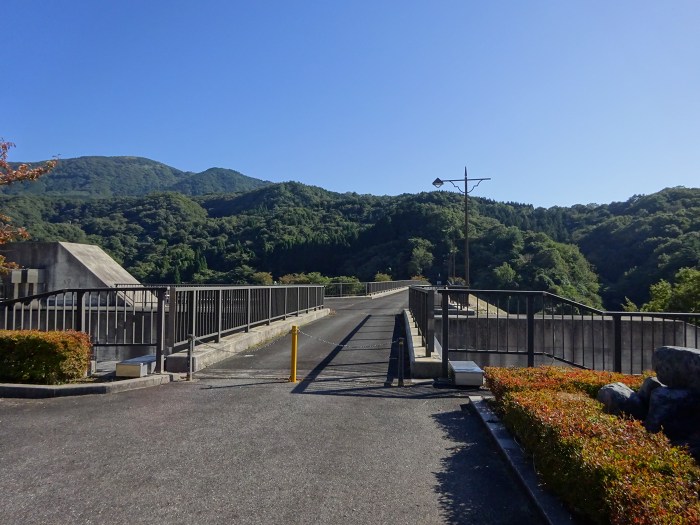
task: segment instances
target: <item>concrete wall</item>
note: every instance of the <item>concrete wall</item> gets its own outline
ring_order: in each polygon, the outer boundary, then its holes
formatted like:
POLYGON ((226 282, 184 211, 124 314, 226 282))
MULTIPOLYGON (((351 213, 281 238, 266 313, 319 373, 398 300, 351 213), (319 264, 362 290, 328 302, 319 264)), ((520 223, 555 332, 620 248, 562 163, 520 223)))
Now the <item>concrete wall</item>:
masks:
MULTIPOLYGON (((612 370, 614 363, 614 325, 611 317, 593 316, 560 318, 556 316, 544 317, 535 317, 534 328, 534 344, 536 353, 543 353, 593 369, 612 370)), ((454 317, 449 320, 450 351, 463 350, 453 358, 474 360, 479 366, 527 366, 527 318, 515 315, 507 317, 454 317)), ((700 341, 700 330, 695 326, 679 321, 655 319, 622 319, 622 333, 622 372, 638 373, 651 368, 653 351, 658 347, 666 345, 696 347, 700 341)), ((435 335, 442 344, 442 317, 435 317, 435 335)), ((535 364, 555 364, 559 361, 544 356, 536 358, 535 364)))

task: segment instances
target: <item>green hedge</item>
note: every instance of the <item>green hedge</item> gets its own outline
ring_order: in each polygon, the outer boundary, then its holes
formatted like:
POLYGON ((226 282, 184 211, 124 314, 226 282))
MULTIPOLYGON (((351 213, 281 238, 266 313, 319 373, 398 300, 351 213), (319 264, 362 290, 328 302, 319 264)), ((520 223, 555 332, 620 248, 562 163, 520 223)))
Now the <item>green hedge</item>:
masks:
POLYGON ((58 384, 83 377, 88 370, 91 353, 91 344, 87 334, 73 331, 55 332, 25 331, 0 331, 0 381, 42 384, 58 384))
MULTIPOLYGON (((646 431, 639 421, 605 414, 601 403, 589 397, 595 389, 590 387, 610 381, 611 375, 603 372, 581 371, 560 368, 522 369, 486 368, 487 385, 497 392, 498 405, 506 425, 528 451, 545 483, 574 510, 595 524, 700 524, 700 502, 697 497, 700 486, 700 469, 685 449, 673 447, 662 433, 652 434, 646 431)), ((615 375, 614 379, 625 379, 632 384, 639 383, 640 377, 615 375)))

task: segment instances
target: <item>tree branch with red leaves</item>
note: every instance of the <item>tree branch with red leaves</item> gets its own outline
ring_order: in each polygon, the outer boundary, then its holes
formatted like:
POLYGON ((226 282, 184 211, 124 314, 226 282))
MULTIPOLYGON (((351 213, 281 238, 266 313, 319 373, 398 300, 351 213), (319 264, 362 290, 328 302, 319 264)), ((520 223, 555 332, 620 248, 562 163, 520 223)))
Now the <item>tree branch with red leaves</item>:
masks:
MULTIPOLYGON (((54 169, 58 161, 54 159, 46 162, 40 166, 32 167, 28 164, 24 163, 14 168, 10 164, 7 160, 8 150, 16 145, 0 138, 0 185, 6 185, 25 180, 34 180, 54 169)), ((18 228, 11 225, 11 219, 5 215, 0 214, 0 245, 11 241, 29 238, 27 231, 23 228, 18 228)), ((0 273, 5 273, 9 270, 18 266, 16 264, 6 262, 4 256, 0 256, 0 273)))

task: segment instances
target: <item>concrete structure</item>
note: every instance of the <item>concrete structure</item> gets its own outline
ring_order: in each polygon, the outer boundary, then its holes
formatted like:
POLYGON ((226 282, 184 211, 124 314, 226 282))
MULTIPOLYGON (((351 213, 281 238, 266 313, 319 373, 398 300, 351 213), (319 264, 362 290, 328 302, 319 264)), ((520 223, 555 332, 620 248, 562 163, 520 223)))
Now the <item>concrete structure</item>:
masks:
POLYGON ((67 288, 89 288, 112 287, 117 284, 140 285, 138 281, 98 246, 65 242, 16 242, 0 246, 0 253, 9 261, 15 262, 25 269, 15 270, 5 279, 6 298, 13 298, 67 288))

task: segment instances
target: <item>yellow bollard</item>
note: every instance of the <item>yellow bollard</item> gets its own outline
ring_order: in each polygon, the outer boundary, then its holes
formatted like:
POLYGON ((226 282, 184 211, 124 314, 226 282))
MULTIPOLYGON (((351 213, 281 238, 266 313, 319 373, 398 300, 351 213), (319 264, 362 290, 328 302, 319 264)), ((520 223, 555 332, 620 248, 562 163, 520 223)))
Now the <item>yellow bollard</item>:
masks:
POLYGON ((298 326, 294 325, 291 330, 292 339, 291 358, 291 374, 289 380, 289 382, 297 383, 297 362, 298 340, 298 326))

